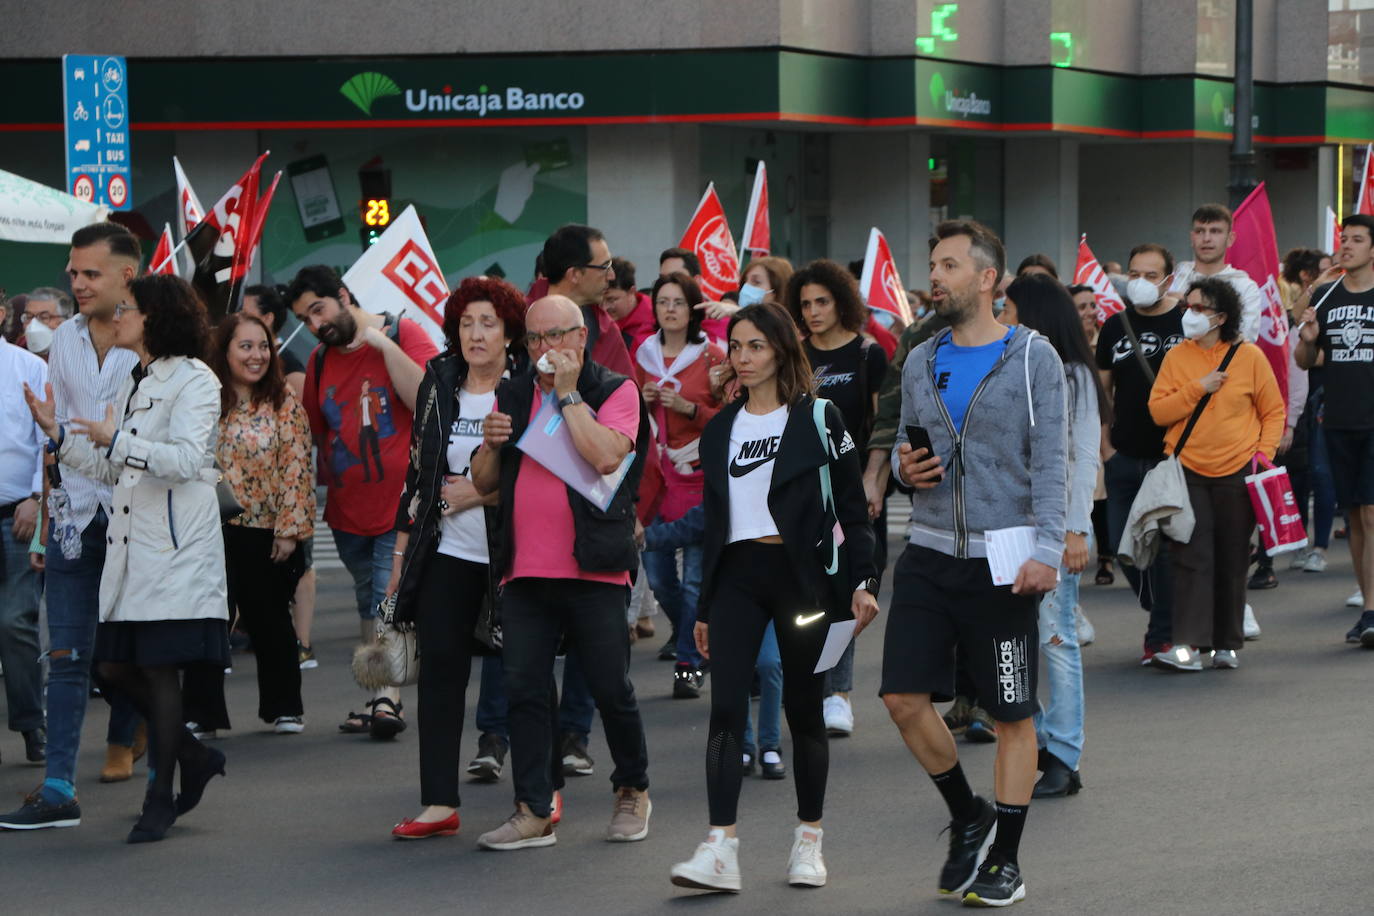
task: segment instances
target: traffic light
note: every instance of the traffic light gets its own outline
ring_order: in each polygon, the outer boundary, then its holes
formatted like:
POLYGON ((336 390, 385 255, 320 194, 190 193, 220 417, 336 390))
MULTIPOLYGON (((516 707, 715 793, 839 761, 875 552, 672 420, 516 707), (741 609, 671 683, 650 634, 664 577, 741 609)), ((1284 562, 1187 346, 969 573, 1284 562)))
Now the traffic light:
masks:
POLYGON ((361 194, 359 202, 359 216, 362 223, 360 238, 364 250, 375 243, 392 220, 391 183, 391 170, 382 167, 380 157, 376 157, 359 168, 359 185, 361 194))

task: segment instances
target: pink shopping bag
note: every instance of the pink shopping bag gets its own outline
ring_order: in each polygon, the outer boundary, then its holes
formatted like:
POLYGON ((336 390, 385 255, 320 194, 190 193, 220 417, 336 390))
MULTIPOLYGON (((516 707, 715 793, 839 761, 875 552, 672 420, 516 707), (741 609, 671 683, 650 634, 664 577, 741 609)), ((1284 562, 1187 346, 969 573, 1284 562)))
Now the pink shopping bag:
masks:
POLYGON ((1307 538, 1286 468, 1274 466, 1263 454, 1257 453, 1252 460, 1250 472, 1245 481, 1265 549, 1272 555, 1302 548, 1307 545, 1307 538))

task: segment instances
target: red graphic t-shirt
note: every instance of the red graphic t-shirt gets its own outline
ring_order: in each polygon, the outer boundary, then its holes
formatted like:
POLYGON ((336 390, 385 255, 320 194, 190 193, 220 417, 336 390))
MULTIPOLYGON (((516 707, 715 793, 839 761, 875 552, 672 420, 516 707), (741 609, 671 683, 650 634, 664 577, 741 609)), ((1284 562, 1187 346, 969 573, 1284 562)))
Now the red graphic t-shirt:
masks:
MULTIPOLYGON (((318 453, 320 476, 327 486, 326 521, 331 528, 366 536, 381 535, 392 529, 409 457, 412 413, 395 392, 381 352, 368 344, 350 352, 338 347, 326 347, 321 378, 315 378, 319 347, 308 360, 304 399, 318 453)), ((413 321, 401 317, 396 342, 421 367, 438 352, 427 334, 413 321)))

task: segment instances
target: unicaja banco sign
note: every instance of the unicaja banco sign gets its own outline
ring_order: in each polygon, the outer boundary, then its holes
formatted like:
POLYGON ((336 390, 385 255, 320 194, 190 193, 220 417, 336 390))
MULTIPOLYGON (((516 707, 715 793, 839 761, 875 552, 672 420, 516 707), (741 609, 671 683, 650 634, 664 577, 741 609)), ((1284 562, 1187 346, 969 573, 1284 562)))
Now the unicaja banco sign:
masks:
POLYGON ((937 72, 930 77, 929 91, 932 104, 935 110, 966 117, 971 115, 980 116, 990 116, 992 112, 992 104, 990 98, 979 96, 975 90, 965 93, 956 88, 947 88, 941 74, 937 72))
POLYGON ((495 90, 483 84, 468 92, 450 85, 434 88, 402 88, 391 78, 379 73, 359 73, 340 86, 339 92, 366 114, 373 115, 372 106, 378 99, 389 96, 403 96, 406 110, 417 113, 462 113, 485 118, 491 112, 579 111, 586 105, 583 92, 566 92, 528 91, 521 87, 513 86, 495 90))

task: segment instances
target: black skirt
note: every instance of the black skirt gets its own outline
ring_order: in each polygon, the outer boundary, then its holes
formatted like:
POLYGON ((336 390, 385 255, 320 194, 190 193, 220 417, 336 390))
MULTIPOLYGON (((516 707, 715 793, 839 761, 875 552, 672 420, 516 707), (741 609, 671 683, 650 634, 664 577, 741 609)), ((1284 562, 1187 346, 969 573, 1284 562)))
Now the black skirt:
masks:
POLYGON ((97 629, 94 657, 97 662, 113 662, 149 666, 182 666, 193 663, 208 662, 227 667, 231 663, 227 621, 213 618, 136 622, 102 622, 97 629))

